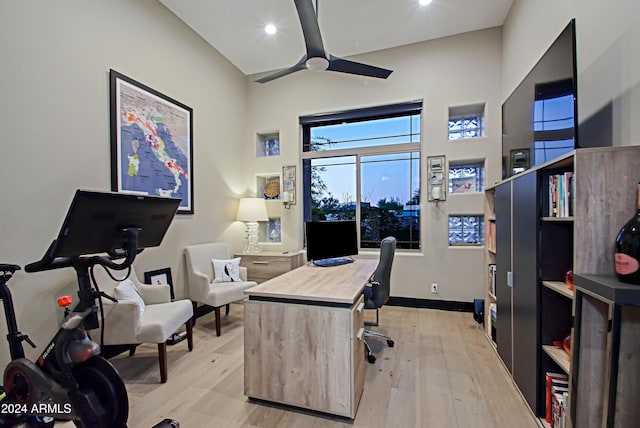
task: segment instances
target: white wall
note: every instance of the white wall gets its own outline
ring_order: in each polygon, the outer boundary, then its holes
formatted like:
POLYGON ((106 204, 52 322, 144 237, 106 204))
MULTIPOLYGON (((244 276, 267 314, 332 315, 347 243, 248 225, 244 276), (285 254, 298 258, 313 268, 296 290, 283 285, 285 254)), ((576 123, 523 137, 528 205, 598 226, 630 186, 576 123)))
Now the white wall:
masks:
MULTIPOLYGON (((241 245, 242 225, 234 221, 237 196, 246 192, 245 154, 243 147, 247 98, 245 76, 155 0, 66 0, 62 2, 25 1, 0 1, 0 55, 2 59, 0 86, 0 119, 2 158, 0 173, 0 261, 24 265, 40 258, 58 231, 76 188, 110 190, 109 69, 114 69, 194 108, 194 140, 195 214, 176 217, 161 247, 143 251, 136 263, 140 272, 171 266, 178 296, 182 296, 183 278, 182 248, 189 243, 225 239, 237 248, 241 245)), ((76 294, 72 269, 40 273, 18 274, 12 282, 19 327, 37 343, 40 351, 54 331, 61 311, 55 305, 55 298, 63 292, 76 294)), ((0 367, 4 367, 8 357, 3 320, 0 329, 0 367)), ((37 353, 28 349, 29 356, 37 353)))
POLYGON ((516 0, 503 27, 503 71, 502 100, 506 99, 546 50, 572 17, 576 19, 577 64, 578 72, 578 112, 580 140, 601 141, 614 145, 631 145, 640 143, 637 136, 640 129, 640 77, 640 28, 636 22, 640 12, 640 2, 633 0, 615 0, 604 2, 592 0, 516 0))
MULTIPOLYGON (((304 70, 266 84, 249 83, 249 95, 246 142, 247 153, 255 152, 255 134, 279 129, 281 139, 280 156, 273 158, 256 158, 251 162, 255 174, 280 171, 281 165, 294 164, 300 165, 301 139, 298 119, 300 115, 329 112, 419 99, 423 99, 422 160, 422 182, 426 183, 426 156, 445 154, 448 161, 464 159, 486 159, 487 183, 493 183, 500 178, 500 107, 501 29, 495 28, 360 56, 354 59, 395 70, 388 80, 380 80, 329 72, 315 73, 304 70), (487 137, 474 141, 448 142, 447 137, 448 107, 486 102, 487 137)), ((483 214, 483 194, 451 195, 437 206, 427 201, 423 194, 421 225, 422 250, 418 252, 397 252, 394 263, 392 295, 396 296, 459 301, 468 301, 483 295, 483 248, 448 248, 447 222, 449 214, 483 214), (439 282, 439 295, 430 294, 430 282, 439 282)), ((270 204, 271 215, 283 215, 283 250, 302 248, 302 201, 298 198, 298 204, 286 211, 276 202, 270 204)), ((377 253, 369 253, 366 257, 377 257, 377 253)), ((302 195, 299 178, 298 195, 302 195)))

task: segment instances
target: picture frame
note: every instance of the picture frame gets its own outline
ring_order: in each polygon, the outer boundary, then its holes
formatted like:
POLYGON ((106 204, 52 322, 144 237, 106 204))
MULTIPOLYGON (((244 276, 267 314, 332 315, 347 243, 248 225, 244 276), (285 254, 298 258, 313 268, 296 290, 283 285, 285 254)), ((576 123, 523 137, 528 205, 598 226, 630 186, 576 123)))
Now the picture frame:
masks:
POLYGON ((147 284, 168 284, 170 288, 170 296, 172 301, 175 299, 171 271, 172 270, 168 267, 165 268, 144 272, 144 282, 147 284))
POLYGON ((113 191, 179 198, 181 202, 177 214, 194 214, 193 168, 193 111, 190 107, 120 73, 110 69, 111 186, 113 191))
POLYGON ((285 204, 285 206, 294 205, 296 204, 296 165, 289 165, 287 166, 283 166, 282 170, 283 184, 282 188, 283 190, 283 195, 282 199, 285 204))

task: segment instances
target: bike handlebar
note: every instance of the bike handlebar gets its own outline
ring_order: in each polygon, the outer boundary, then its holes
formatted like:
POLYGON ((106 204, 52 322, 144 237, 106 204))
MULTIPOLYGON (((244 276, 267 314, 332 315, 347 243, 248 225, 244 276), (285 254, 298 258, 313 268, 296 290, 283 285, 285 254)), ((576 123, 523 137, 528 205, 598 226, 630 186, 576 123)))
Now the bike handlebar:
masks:
POLYGON ((80 266, 89 267, 95 265, 101 265, 114 270, 123 270, 131 266, 137 254, 143 250, 138 250, 138 240, 139 228, 128 228, 123 230, 123 234, 126 234, 127 242, 124 248, 116 250, 110 250, 106 256, 93 255, 95 256, 82 255, 70 257, 53 257, 51 253, 55 244, 55 240, 51 245, 41 260, 25 265, 25 272, 36 272, 56 269, 68 267, 76 267, 80 266), (118 263, 114 260, 124 258, 124 261, 118 263))

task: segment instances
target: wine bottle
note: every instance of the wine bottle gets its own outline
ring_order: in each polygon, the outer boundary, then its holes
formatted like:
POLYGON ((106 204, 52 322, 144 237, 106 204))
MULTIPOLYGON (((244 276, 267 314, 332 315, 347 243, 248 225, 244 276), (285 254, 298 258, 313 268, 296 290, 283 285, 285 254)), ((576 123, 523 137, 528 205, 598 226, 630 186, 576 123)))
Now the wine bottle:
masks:
POLYGON ((615 269, 619 280, 626 283, 636 284, 640 285, 640 182, 638 185, 638 198, 636 214, 624 225, 618 234, 615 243, 615 269))

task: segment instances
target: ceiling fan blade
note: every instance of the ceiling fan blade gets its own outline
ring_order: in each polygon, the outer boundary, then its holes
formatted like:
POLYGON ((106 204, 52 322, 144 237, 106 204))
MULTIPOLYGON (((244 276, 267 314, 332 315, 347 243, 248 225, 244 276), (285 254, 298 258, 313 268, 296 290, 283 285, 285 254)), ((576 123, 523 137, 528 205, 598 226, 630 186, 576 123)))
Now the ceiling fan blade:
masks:
POLYGON ((333 71, 378 78, 385 79, 394 71, 386 69, 362 63, 352 61, 330 55, 329 56, 329 63, 328 70, 333 71))
POLYGON ((279 71, 256 80, 255 82, 260 83, 266 83, 279 78, 295 72, 301 70, 306 69, 305 65, 306 57, 305 55, 298 63, 293 66, 279 71))
POLYGON ((304 36, 307 54, 307 58, 322 57, 326 57, 325 51, 318 23, 317 17, 312 0, 294 0, 304 36))

